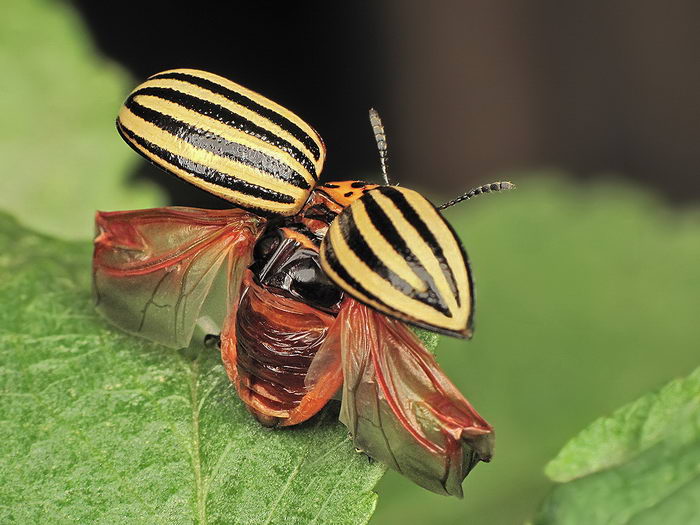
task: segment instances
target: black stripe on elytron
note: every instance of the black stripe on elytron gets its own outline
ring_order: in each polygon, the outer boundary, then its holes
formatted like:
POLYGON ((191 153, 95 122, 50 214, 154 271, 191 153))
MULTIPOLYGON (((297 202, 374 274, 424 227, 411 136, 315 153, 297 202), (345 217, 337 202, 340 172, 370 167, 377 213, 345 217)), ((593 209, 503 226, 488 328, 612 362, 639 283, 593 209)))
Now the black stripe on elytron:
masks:
POLYGON ((137 144, 159 158, 185 171, 194 177, 227 189, 231 189, 240 193, 272 202, 292 204, 296 201, 293 197, 241 180, 203 165, 176 155, 171 152, 152 143, 125 127, 121 122, 117 121, 117 128, 128 143, 137 144))
POLYGON ((207 131, 145 106, 130 98, 125 105, 133 114, 152 124, 166 132, 190 144, 195 147, 259 170, 270 175, 275 178, 289 183, 296 187, 309 190, 311 188, 307 180, 302 177, 298 172, 286 164, 261 151, 226 139, 212 132, 207 131))
MULTIPOLYGON (((350 275, 344 267, 339 261, 330 242, 327 241, 321 245, 324 250, 325 259, 333 271, 349 286, 363 295, 368 299, 376 302, 383 305, 383 301, 379 300, 376 295, 375 295, 370 292, 350 275)), ((372 305, 371 308, 376 309, 372 305)))
POLYGON ((352 206, 339 215, 338 221, 341 233, 348 245, 349 249, 375 273, 385 280, 391 286, 406 296, 423 303, 448 317, 452 317, 451 313, 444 302, 442 297, 437 292, 430 276, 426 273, 428 288, 426 292, 418 292, 411 285, 385 265, 379 258, 366 241, 354 218, 352 206))
POLYGON ((428 292, 419 293, 415 292, 408 294, 411 298, 419 300, 441 312, 448 317, 453 316, 446 304, 445 299, 440 293, 433 278, 406 243, 389 217, 370 194, 367 198, 363 196, 361 200, 364 205, 368 216, 375 228, 388 244, 399 254, 421 281, 428 285, 428 292))
POLYGON ((184 81, 223 96, 229 100, 246 108, 256 113, 270 121, 289 133, 302 143, 312 154, 315 160, 319 160, 320 156, 320 150, 318 144, 303 130, 296 124, 287 118, 273 110, 261 105, 248 97, 238 92, 225 87, 208 79, 189 74, 178 72, 173 72, 154 75, 149 79, 171 79, 184 81))
MULTIPOLYGON (((394 224, 380 205, 371 194, 361 198, 361 202, 364 204, 368 215, 374 226, 382 236, 392 247, 408 264, 418 277, 425 282, 428 286, 440 299, 440 303, 446 308, 445 302, 438 290, 433 278, 417 257, 414 252, 410 249, 405 240, 399 233, 394 224)), ((451 286, 453 293, 455 288, 451 286)))
POLYGON ((205 116, 219 121, 238 130, 243 133, 253 136, 287 153, 300 163, 311 175, 316 181, 318 177, 313 161, 301 151, 286 140, 255 124, 251 121, 232 111, 219 105, 171 88, 151 87, 145 87, 139 89, 131 94, 125 103, 126 107, 139 95, 150 95, 176 104, 205 116))
MULTIPOLYGON (((380 192, 391 200, 409 224, 414 227, 422 238, 431 249, 438 260, 441 268, 457 300, 457 304, 461 306, 461 299, 459 290, 456 284, 456 280, 442 249, 433 234, 416 211, 410 204, 402 193, 396 189, 390 186, 382 186, 377 188, 380 192)), ((463 257, 466 263, 466 258, 462 249, 463 257)), ((454 231, 450 228, 447 228, 454 234, 454 231)))

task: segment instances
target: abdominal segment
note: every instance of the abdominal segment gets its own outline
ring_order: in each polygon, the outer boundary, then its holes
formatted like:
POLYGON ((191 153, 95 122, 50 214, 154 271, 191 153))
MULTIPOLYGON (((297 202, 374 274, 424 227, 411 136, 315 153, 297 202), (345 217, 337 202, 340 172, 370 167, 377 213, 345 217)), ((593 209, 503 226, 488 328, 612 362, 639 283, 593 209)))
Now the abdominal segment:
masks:
POLYGON ((311 390, 304 383, 312 361, 325 340, 329 328, 335 321, 335 317, 294 300, 274 294, 254 282, 251 274, 247 272, 236 317, 235 346, 235 374, 233 378, 240 396, 252 414, 264 425, 273 426, 298 423, 314 415, 326 402, 301 403, 311 390))

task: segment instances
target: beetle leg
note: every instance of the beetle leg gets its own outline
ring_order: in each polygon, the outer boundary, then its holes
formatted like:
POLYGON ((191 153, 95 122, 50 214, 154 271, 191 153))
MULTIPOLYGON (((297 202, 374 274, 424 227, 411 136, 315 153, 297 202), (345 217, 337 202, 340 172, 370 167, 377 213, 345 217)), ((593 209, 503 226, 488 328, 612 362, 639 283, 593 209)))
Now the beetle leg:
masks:
POLYGON ((368 455, 366 451, 360 448, 355 447, 355 452, 359 454, 364 455, 368 461, 369 464, 371 464, 375 462, 374 458, 368 455))
POLYGON ((221 345, 221 338, 220 334, 206 334, 203 341, 206 348, 214 348, 220 351, 221 345))

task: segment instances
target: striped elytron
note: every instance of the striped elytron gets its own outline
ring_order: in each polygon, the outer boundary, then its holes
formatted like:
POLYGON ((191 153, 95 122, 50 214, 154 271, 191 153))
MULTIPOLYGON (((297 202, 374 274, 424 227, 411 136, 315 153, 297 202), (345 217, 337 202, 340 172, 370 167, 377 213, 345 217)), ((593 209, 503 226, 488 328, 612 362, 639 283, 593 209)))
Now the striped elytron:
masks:
POLYGON ((464 253, 452 230, 433 205, 415 191, 398 187, 384 186, 371 191, 356 201, 332 223, 321 247, 322 267, 335 283, 353 297, 386 314, 425 328, 458 336, 469 336, 472 307, 472 286, 464 253))
POLYGON ((118 130, 129 144, 159 166, 206 190, 231 202, 265 215, 295 215, 306 201, 312 188, 316 183, 324 161, 325 151, 322 140, 312 128, 292 113, 271 101, 222 77, 201 71, 182 69, 160 73, 151 77, 130 94, 120 112, 117 121, 118 130))
POLYGON ((404 323, 459 337, 470 337, 474 294, 466 255, 453 231, 438 210, 478 194, 512 188, 507 182, 482 186, 438 208, 415 191, 388 184, 386 138, 379 116, 373 109, 369 115, 379 149, 385 185, 351 181, 317 184, 326 154, 322 140, 310 126, 285 108, 224 78, 202 71, 179 69, 153 75, 129 95, 116 120, 119 133, 138 152, 168 172, 235 204, 231 210, 214 210, 174 207, 135 211, 98 213, 94 260, 94 290, 98 311, 120 328, 172 347, 187 347, 196 332, 218 341, 226 370, 249 411, 265 426, 290 426, 311 418, 342 388, 341 421, 348 427, 356 447, 434 492, 462 496, 461 481, 478 462, 490 460, 494 432, 445 376, 430 353, 404 323))

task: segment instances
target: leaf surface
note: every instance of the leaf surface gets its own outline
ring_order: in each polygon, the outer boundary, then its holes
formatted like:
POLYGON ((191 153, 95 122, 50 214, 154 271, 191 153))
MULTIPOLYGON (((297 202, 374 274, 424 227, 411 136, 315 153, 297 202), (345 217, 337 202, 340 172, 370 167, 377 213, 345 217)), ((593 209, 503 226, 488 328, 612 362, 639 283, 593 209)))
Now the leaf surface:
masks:
POLYGON ((684 525, 695 522, 700 514, 700 368, 686 378, 674 381, 657 392, 648 394, 636 401, 623 407, 610 416, 599 419, 570 441, 548 466, 546 472, 553 480, 566 482, 556 487, 545 502, 535 521, 536 525, 559 524, 573 525, 596 523, 648 525, 659 523, 684 525))
POLYGON ((178 352, 118 332, 99 318, 92 308, 89 288, 91 248, 90 244, 59 241, 28 232, 7 216, 0 215, 0 368, 0 523, 233 523, 366 524, 377 502, 373 488, 385 469, 354 451, 345 429, 337 420, 337 403, 304 425, 284 430, 267 430, 256 423, 247 413, 229 383, 216 350, 197 347, 178 352))
POLYGON ((38 0, 6 0, 0 3, 0 70, 4 73, 0 92, 0 157, 4 174, 0 179, 0 209, 12 212, 21 222, 41 231, 63 238, 86 239, 92 235, 94 209, 110 210, 148 208, 165 203, 156 188, 145 183, 125 185, 128 174, 139 160, 137 155, 118 138, 114 123, 119 107, 133 84, 122 69, 98 56, 80 18, 69 3, 38 0))

